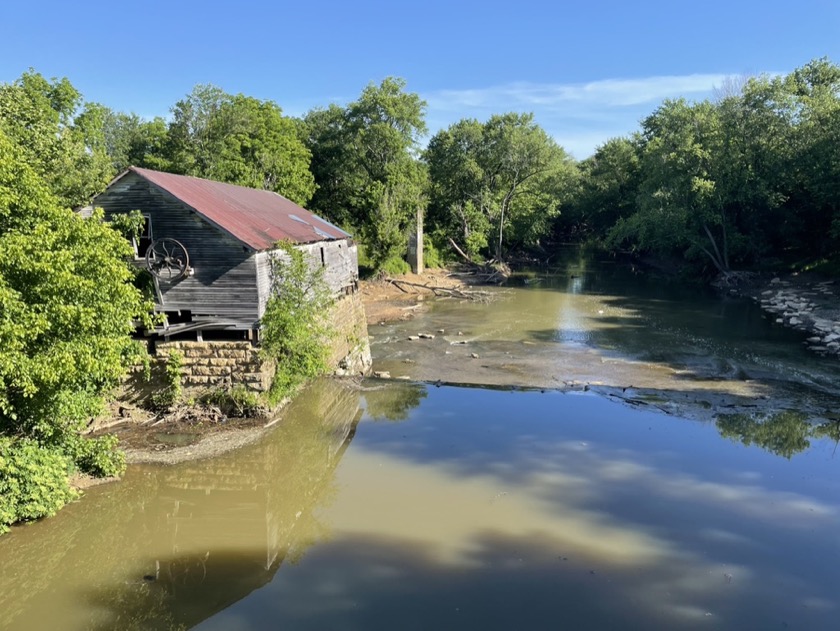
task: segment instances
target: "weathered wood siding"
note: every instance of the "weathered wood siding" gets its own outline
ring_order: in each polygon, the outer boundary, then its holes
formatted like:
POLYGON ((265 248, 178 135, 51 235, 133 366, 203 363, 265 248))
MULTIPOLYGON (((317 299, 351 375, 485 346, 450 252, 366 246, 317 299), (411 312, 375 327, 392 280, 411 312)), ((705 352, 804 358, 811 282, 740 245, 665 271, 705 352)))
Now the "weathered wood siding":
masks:
MULTIPOLYGON (((346 240, 327 241, 298 245, 297 248, 303 252, 307 262, 312 269, 325 267, 325 280, 331 291, 336 295, 341 295, 355 291, 358 275, 358 247, 350 241, 346 240)), ((259 297, 259 313, 262 318, 271 290, 270 267, 270 257, 282 255, 275 251, 259 253, 255 258, 257 273, 257 282, 259 297)))
POLYGON ((334 293, 343 293, 346 287, 354 287, 358 277, 358 255, 357 246, 346 240, 335 240, 297 246, 306 254, 310 263, 314 267, 325 267, 325 280, 327 284, 334 293))
POLYGON ((154 239, 169 237, 180 241, 187 250, 194 275, 172 283, 161 282, 160 287, 164 304, 155 304, 158 311, 191 310, 193 317, 214 317, 219 319, 236 321, 238 326, 249 328, 260 318, 260 300, 255 253, 238 241, 210 224, 174 197, 131 172, 94 200, 94 205, 104 208, 106 217, 136 209, 151 218, 154 239))
POLYGON ((256 274, 258 294, 258 311, 259 319, 263 317, 271 290, 270 259, 270 253, 266 252, 261 252, 255 255, 256 274))

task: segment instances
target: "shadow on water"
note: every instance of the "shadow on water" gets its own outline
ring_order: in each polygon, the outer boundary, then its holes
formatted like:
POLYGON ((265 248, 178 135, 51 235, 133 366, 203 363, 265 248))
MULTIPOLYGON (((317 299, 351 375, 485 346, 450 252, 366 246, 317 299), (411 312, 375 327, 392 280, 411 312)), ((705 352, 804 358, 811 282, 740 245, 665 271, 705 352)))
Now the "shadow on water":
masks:
POLYGON ((0 629, 67 628, 189 628, 267 583, 282 564, 299 560, 313 542, 330 538, 329 527, 315 518, 315 508, 329 504, 335 498, 334 475, 360 420, 359 391, 325 380, 314 385, 287 409, 284 418, 262 442, 217 458, 168 467, 132 466, 122 483, 91 489, 83 500, 66 508, 54 518, 15 529, 0 541, 0 629), (89 607, 78 607, 79 594, 92 590, 89 607))

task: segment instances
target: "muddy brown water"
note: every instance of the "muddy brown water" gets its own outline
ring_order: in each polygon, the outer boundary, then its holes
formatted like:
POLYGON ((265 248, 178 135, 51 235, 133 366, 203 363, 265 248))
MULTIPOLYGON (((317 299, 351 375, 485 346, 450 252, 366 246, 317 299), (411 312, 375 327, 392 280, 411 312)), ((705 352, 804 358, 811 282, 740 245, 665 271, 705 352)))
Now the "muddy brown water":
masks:
POLYGON ((285 410, 281 421, 260 442, 217 458, 171 466, 132 466, 121 483, 94 488, 53 518, 14 529, 0 539, 0 629, 732 629, 836 629, 840 613, 840 489, 834 408, 836 366, 802 351, 797 335, 771 326, 753 306, 572 258, 556 276, 514 286, 487 305, 442 301, 412 322, 373 328, 375 368, 421 381, 316 382, 285 410), (436 337, 422 342, 402 339, 426 329, 436 337), (484 384, 467 388, 438 381, 484 384))

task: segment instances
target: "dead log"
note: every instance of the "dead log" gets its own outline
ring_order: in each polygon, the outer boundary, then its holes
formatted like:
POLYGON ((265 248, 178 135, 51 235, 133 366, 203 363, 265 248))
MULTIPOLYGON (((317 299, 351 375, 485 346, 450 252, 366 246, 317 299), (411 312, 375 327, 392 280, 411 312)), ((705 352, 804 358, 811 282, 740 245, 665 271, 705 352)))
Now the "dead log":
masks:
POLYGON ((467 290, 451 287, 446 287, 424 283, 419 283, 393 278, 386 278, 385 281, 392 284, 405 293, 410 293, 404 287, 422 288, 431 292, 436 296, 455 297, 471 300, 485 300, 489 298, 489 293, 481 291, 467 290))
POLYGON ((451 245, 460 256, 465 259, 468 263, 472 265, 476 265, 470 258, 467 254, 465 254, 462 250, 451 237, 448 237, 448 240, 451 245))

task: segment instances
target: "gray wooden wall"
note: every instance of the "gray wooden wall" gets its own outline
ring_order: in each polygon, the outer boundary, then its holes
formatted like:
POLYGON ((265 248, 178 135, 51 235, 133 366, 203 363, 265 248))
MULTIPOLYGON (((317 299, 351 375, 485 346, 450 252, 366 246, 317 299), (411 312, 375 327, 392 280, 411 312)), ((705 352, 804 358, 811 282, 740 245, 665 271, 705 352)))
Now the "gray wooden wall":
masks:
POLYGON ((136 174, 130 173, 94 200, 94 205, 104 208, 106 216, 137 210, 151 217, 154 239, 168 237, 180 241, 188 252, 194 275, 172 283, 160 282, 163 304, 156 304, 156 311, 190 310, 194 317, 213 317, 223 320, 235 320, 238 327, 251 329, 260 316, 260 309, 255 256, 251 249, 208 223, 191 209, 172 196, 152 185, 136 174))
MULTIPOLYGON (((348 239, 343 240, 325 241, 298 245, 297 248, 303 252, 310 267, 315 268, 323 267, 325 272, 324 278, 331 291, 337 296, 355 291, 358 278, 358 247, 348 239)), ((256 256, 257 274, 257 282, 260 299, 260 317, 264 312, 265 306, 269 298, 271 286, 270 269, 270 256, 282 256, 282 252, 261 252, 256 256)))

